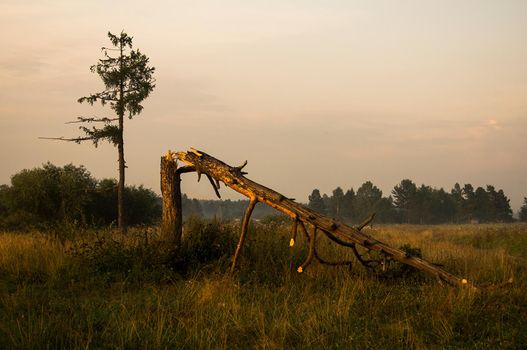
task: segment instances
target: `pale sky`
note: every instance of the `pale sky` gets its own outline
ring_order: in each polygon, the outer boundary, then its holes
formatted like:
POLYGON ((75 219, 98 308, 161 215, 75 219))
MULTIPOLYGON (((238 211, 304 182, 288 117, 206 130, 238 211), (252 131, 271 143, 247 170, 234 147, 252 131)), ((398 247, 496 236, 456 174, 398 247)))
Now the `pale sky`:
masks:
MULTIPOLYGON (((315 187, 329 194, 336 186, 357 188, 369 179, 387 195, 404 178, 449 191, 456 182, 482 186, 491 184, 506 191, 515 213, 527 192, 527 1, 336 1, 246 1, 203 1, 1 0, 0 15, 0 183, 8 183, 15 172, 45 163, 85 165, 96 178, 117 177, 117 150, 105 142, 96 149, 92 145, 38 140, 39 136, 80 136, 76 126, 63 124, 80 116, 111 116, 111 109, 77 104, 77 98, 102 89, 102 82, 88 70, 101 56, 100 47, 110 45, 105 33, 125 31, 134 37, 134 46, 147 55, 156 69, 157 87, 145 103, 143 113, 125 124, 125 152, 128 184, 143 184, 159 193, 159 158, 169 149, 176 151, 196 147, 234 166, 248 159, 248 177, 303 202, 315 187)), ((185 175, 182 189, 192 197, 213 199, 214 193, 205 181, 197 185, 195 175, 185 175)), ((225 198, 238 198, 231 189, 221 188, 225 198)))

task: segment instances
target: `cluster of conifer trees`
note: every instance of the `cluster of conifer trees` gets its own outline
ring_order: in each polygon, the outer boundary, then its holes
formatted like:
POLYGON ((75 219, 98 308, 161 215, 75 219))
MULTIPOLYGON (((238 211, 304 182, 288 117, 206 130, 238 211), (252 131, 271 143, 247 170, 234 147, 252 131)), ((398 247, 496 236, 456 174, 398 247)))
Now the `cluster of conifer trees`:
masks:
MULTIPOLYGON (((438 189, 425 185, 418 186, 411 180, 405 179, 395 186, 388 197, 383 197, 383 192, 369 181, 361 185, 356 192, 351 188, 345 192, 338 186, 329 197, 327 194, 322 195, 318 189, 313 190, 309 198, 309 207, 313 209, 344 221, 355 223, 360 222, 373 213, 376 213, 376 222, 425 224, 487 222, 509 222, 513 221, 512 211, 507 197, 502 190, 496 190, 494 186, 479 187, 475 188, 470 184, 465 184, 462 188, 457 182, 449 193, 442 188, 438 189)), ((527 198, 520 212, 520 219, 527 220, 527 198)))

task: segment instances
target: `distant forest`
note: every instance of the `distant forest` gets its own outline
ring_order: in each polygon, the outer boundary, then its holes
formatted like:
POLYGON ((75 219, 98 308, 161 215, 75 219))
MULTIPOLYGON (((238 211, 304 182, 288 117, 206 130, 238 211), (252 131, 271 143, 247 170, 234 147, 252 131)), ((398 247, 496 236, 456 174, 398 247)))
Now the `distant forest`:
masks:
MULTIPOLYGON (((344 192, 341 187, 337 187, 330 196, 326 194, 321 194, 318 189, 314 189, 309 197, 308 205, 311 209, 348 223, 360 223, 375 212, 375 223, 399 223, 424 224, 513 222, 513 213, 508 199, 502 190, 496 190, 494 186, 479 187, 475 188, 470 184, 466 184, 462 187, 456 183, 450 192, 424 185, 418 186, 411 180, 405 179, 396 185, 389 196, 384 197, 382 191, 370 181, 365 182, 356 191, 352 188, 344 192)), ((249 200, 229 201, 188 199, 185 195, 182 203, 185 215, 195 215, 228 219, 241 218, 249 200)), ((256 207, 253 217, 260 218, 279 213, 270 207, 262 205, 256 207)), ((527 199, 520 213, 520 218, 527 222, 527 199)))
POLYGON ((405 179, 393 188, 390 195, 384 198, 382 191, 371 182, 367 181, 358 188, 356 192, 351 188, 345 192, 339 187, 332 191, 332 196, 321 195, 319 190, 314 189, 309 197, 308 207, 344 221, 354 223, 359 223, 373 213, 376 213, 376 222, 385 223, 400 223, 423 224, 513 222, 513 214, 508 200, 502 189, 496 190, 494 186, 479 187, 475 188, 470 184, 465 184, 462 188, 457 182, 449 193, 442 188, 438 189, 425 185, 418 186, 411 180, 405 179))
MULTIPOLYGON (((410 180, 405 179, 395 186, 389 196, 384 196, 381 190, 368 180, 355 191, 352 187, 344 192, 339 186, 329 195, 320 193, 318 189, 312 190, 307 205, 312 209, 348 223, 359 223, 372 214, 376 214, 375 223, 400 223, 423 224, 513 222, 513 217, 509 200, 502 190, 490 185, 474 188, 471 184, 455 185, 449 192, 424 185, 418 186, 410 180)), ((96 180, 83 166, 78 167, 71 164, 61 167, 48 163, 38 168, 23 170, 12 176, 10 185, 0 185, 0 229, 45 228, 65 224, 92 226, 105 226, 115 224, 117 216, 117 183, 115 179, 96 180)), ((158 223, 161 218, 161 198, 153 191, 142 186, 127 186, 125 190, 125 215, 129 225, 149 225, 158 223)), ((184 195, 182 200, 184 218, 192 215, 225 220, 241 219, 249 200, 203 200, 191 199, 184 195)), ((282 214, 265 205, 258 203, 252 216, 254 219, 277 218, 282 214)), ((521 221, 527 221, 527 197, 518 215, 521 221)))

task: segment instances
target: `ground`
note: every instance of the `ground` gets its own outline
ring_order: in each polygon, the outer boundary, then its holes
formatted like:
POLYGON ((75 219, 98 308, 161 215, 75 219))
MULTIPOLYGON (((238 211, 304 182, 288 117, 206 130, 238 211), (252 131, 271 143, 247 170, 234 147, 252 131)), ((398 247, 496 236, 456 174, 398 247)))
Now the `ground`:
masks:
MULTIPOLYGON (((290 228, 278 222, 255 223, 250 229, 236 276, 228 275, 229 260, 236 243, 236 223, 206 222, 195 219, 188 223, 183 247, 176 256, 156 228, 135 229, 125 238, 106 230, 84 230, 66 235, 35 232, 27 233, 0 233, 0 348, 128 348, 235 349, 257 348, 384 349, 433 348, 517 349, 527 347, 527 224, 414 226, 396 225, 372 227, 368 232, 377 238, 397 247, 407 244, 420 249, 425 259, 444 265, 445 269, 479 284, 498 283, 513 277, 515 283, 502 288, 481 292, 438 284, 436 280, 417 273, 404 273, 397 265, 391 274, 376 276, 355 263, 352 268, 322 266, 315 262, 301 274, 295 271, 306 255, 306 244, 302 239, 290 249, 290 228)), ((353 258, 348 251, 321 240, 320 253, 327 259, 353 258)))

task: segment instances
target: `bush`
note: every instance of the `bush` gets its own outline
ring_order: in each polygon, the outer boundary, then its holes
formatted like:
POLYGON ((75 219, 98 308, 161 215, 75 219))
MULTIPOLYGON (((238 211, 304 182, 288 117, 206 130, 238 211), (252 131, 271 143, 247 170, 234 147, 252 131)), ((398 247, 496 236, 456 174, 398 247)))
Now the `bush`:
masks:
POLYGON ((38 216, 32 213, 22 210, 16 210, 0 217, 0 228, 6 230, 10 230, 21 231, 28 230, 31 228, 43 228, 44 226, 38 216))
POLYGON ((168 264, 168 251, 162 241, 153 241, 149 236, 151 232, 146 231, 133 233, 129 233, 126 237, 119 240, 112 238, 111 234, 96 234, 97 238, 92 241, 78 241, 74 243, 68 252, 88 273, 97 278, 101 277, 108 282, 113 282, 119 280, 125 280, 131 282, 168 282, 176 277, 168 264))
POLYGON ((172 252, 172 264, 176 271, 185 274, 202 269, 208 266, 216 265, 220 267, 226 267, 230 263, 230 259, 234 251, 238 237, 235 233, 234 226, 216 219, 208 220, 202 219, 196 216, 191 216, 185 223, 185 228, 181 246, 172 252))
MULTIPOLYGON (((67 223, 75 223, 80 226, 93 225, 98 226, 109 225, 117 219, 117 182, 113 179, 104 179, 99 181, 93 178, 86 168, 69 164, 59 168, 49 162, 38 168, 23 170, 12 176, 10 186, 0 185, 0 228, 21 230, 34 228, 45 229, 54 226, 60 227, 67 223)), ((161 214, 161 200, 153 191, 142 186, 126 186, 125 191, 125 212, 127 223, 131 225, 153 224, 159 221, 161 214)))
MULTIPOLYGON (((380 265, 376 267, 376 271, 382 279, 408 279, 419 280, 425 276, 416 269, 411 266, 407 265, 395 260, 389 259, 383 260, 381 255, 377 252, 370 252, 374 260, 378 260, 383 261, 384 266, 380 265)), ((422 258, 422 253, 420 248, 413 247, 408 244, 404 244, 397 249, 404 251, 408 256, 422 258)))

